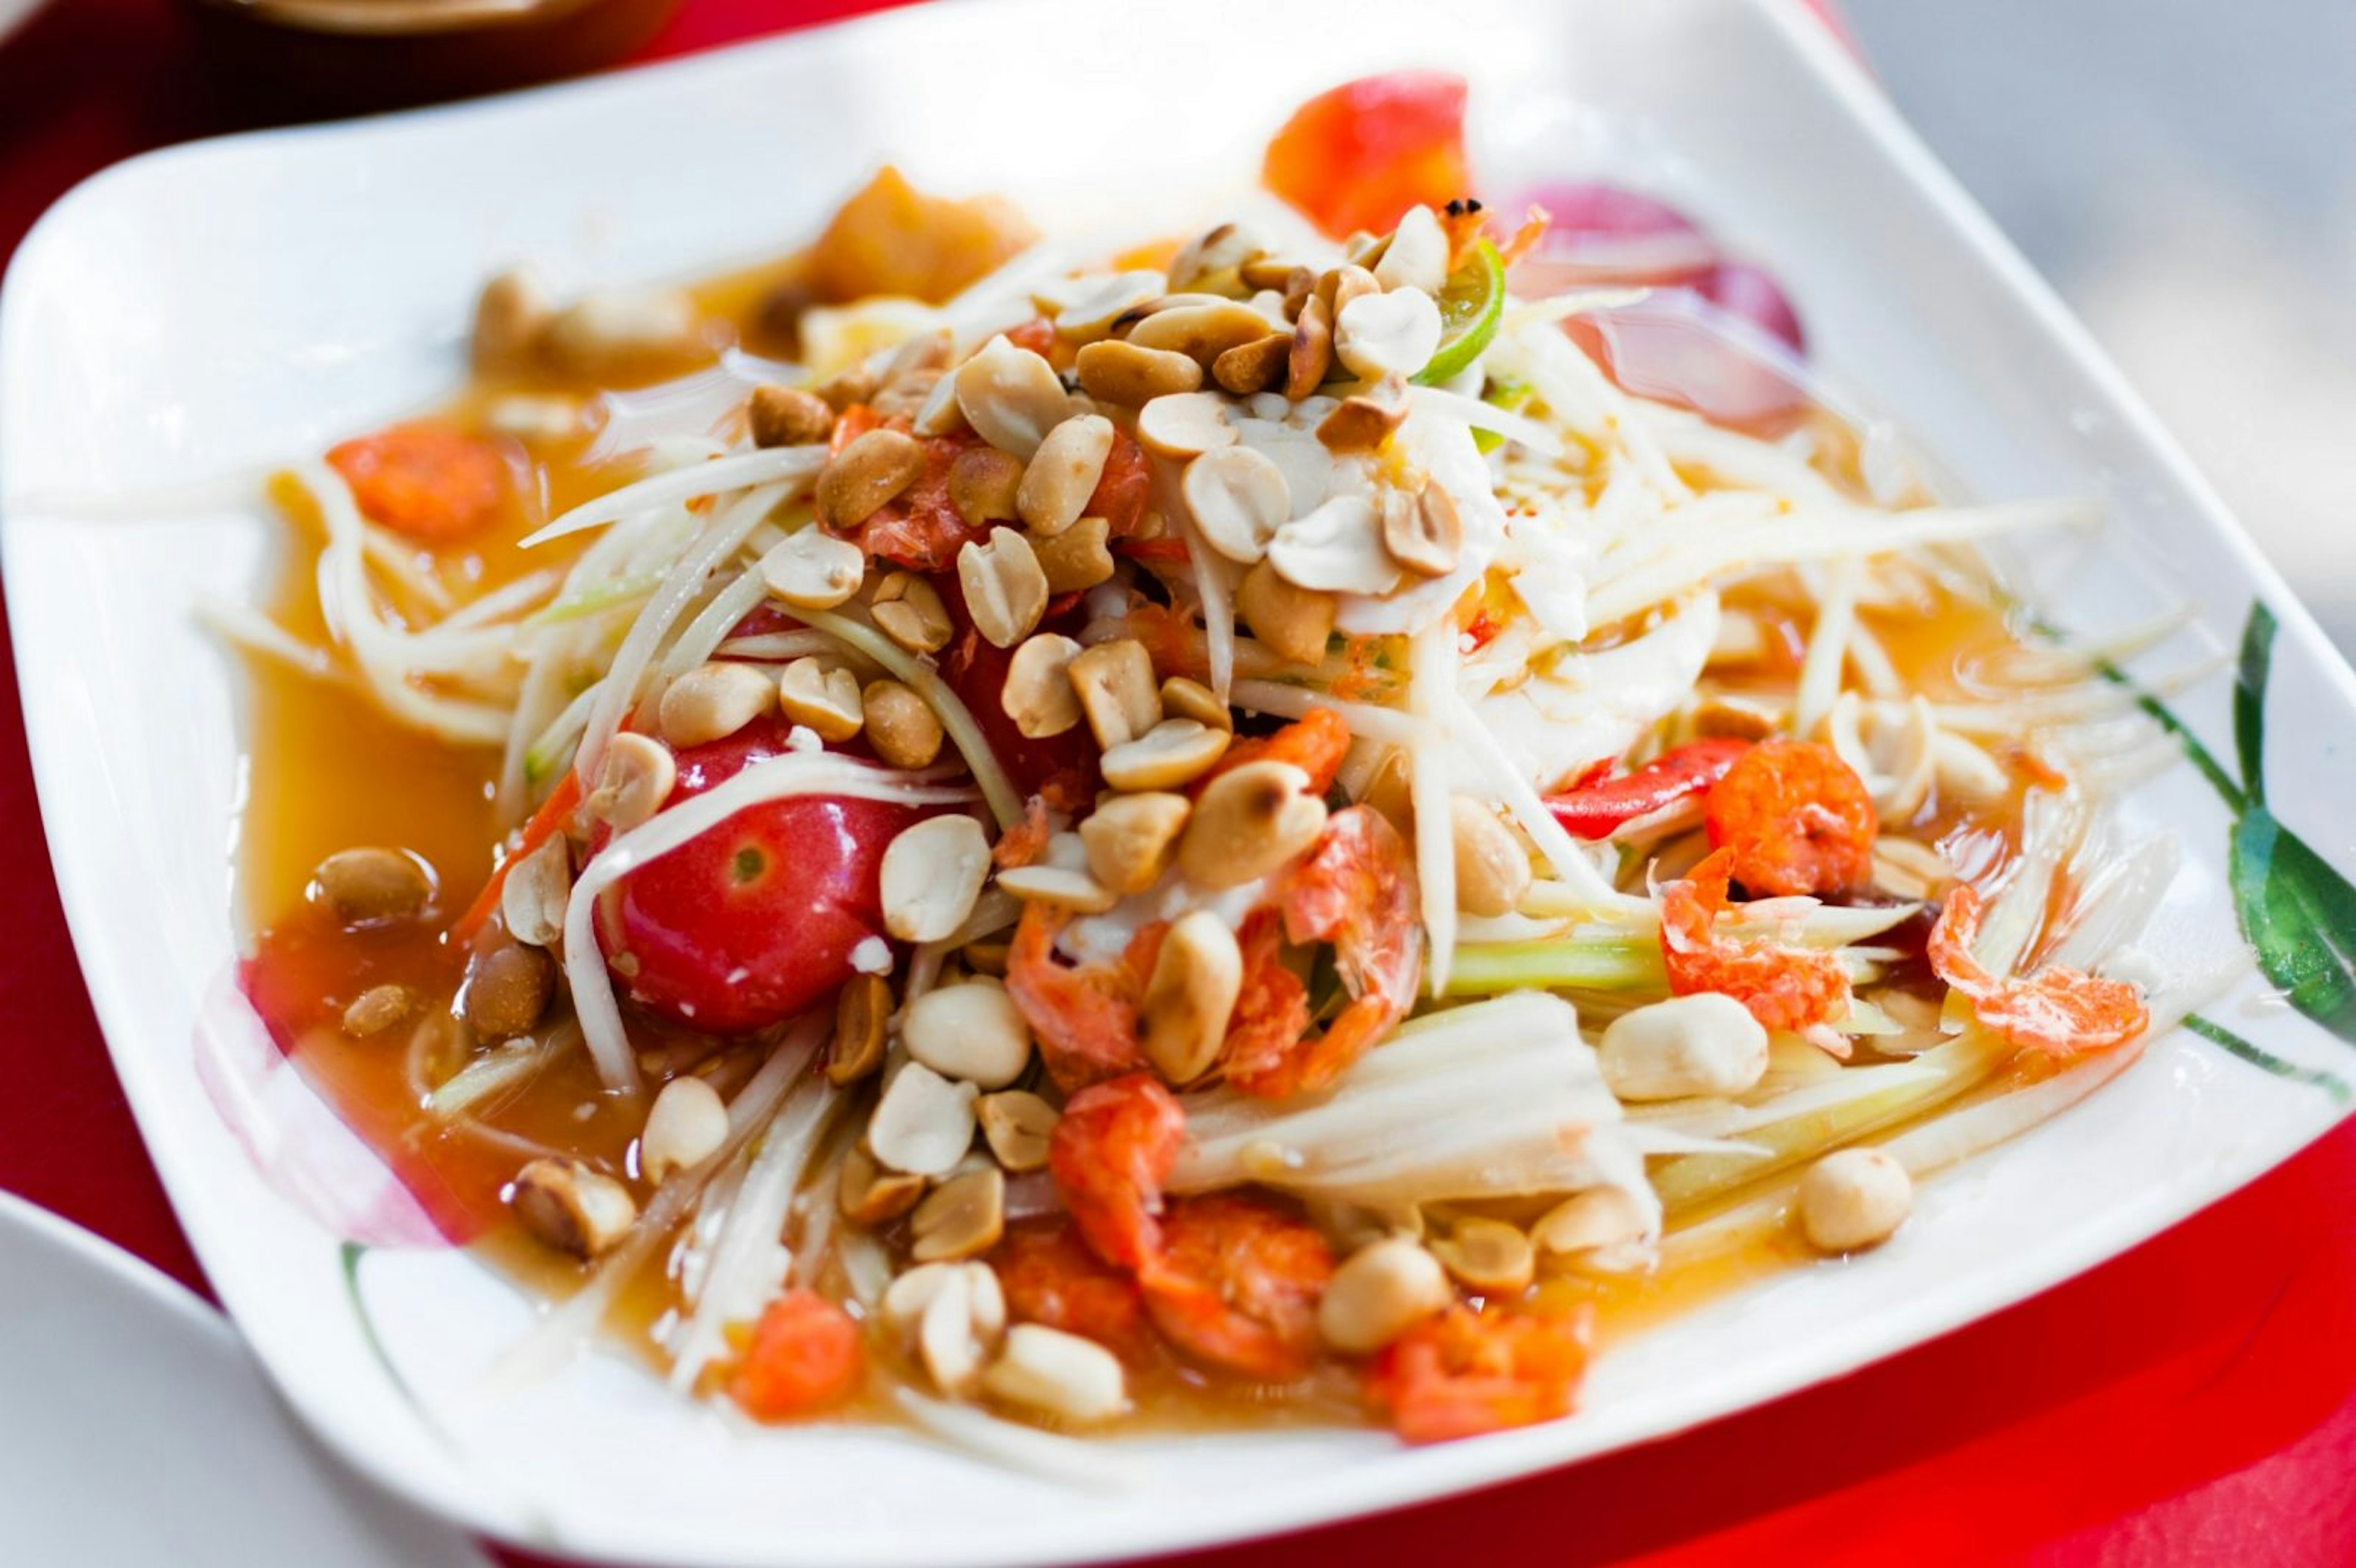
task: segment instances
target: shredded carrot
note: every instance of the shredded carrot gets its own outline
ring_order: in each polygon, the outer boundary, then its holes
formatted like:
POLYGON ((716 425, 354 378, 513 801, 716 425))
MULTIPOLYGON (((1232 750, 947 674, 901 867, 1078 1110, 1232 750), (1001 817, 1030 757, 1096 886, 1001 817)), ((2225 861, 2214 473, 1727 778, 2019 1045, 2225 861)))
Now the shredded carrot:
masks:
POLYGON ((498 907, 504 882, 510 868, 563 830, 583 800, 578 773, 570 771, 521 830, 512 851, 504 857, 471 905, 449 931, 451 943, 461 945, 470 943, 498 907))

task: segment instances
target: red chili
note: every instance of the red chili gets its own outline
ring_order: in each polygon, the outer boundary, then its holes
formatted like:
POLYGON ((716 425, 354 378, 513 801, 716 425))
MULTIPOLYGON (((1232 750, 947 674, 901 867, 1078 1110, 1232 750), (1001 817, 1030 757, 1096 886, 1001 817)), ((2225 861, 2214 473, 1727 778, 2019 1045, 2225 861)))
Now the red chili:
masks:
POLYGON ((1681 745, 1626 774, 1580 785, 1549 799, 1547 804, 1558 823, 1575 837, 1589 840, 1603 839, 1625 823, 1711 788, 1753 744, 1746 740, 1713 737, 1681 745))

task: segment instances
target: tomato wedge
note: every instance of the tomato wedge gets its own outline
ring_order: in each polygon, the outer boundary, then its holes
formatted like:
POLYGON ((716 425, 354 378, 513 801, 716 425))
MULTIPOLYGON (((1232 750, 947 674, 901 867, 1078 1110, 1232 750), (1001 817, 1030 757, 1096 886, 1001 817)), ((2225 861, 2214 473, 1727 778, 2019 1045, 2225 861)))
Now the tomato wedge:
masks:
POLYGON ((841 1307, 809 1290, 788 1292, 769 1305, 757 1324, 750 1344, 728 1384, 729 1394, 755 1419, 775 1422, 813 1413, 841 1403, 855 1391, 864 1375, 864 1360, 858 1327, 841 1307))
POLYGON ((1463 79, 1440 70, 1407 70, 1358 79, 1321 94, 1302 105, 1271 140, 1264 160, 1263 179, 1269 188, 1336 240, 1358 230, 1387 233, 1408 209, 1420 204, 1439 208, 1469 188, 1462 130, 1467 91, 1463 79))
POLYGON ((327 453, 327 461, 347 482, 361 512, 374 523, 430 547, 454 542, 479 533, 498 517, 510 496, 513 475, 497 445, 435 421, 419 421, 399 424, 340 443, 327 453))

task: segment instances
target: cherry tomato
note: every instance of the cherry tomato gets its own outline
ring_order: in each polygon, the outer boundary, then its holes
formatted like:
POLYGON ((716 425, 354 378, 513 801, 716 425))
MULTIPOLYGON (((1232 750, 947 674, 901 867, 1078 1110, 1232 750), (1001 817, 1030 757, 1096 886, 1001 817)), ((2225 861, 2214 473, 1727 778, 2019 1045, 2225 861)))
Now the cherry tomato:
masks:
POLYGON ((339 444, 329 451, 326 459, 349 485, 361 513, 379 525, 427 545, 451 542, 477 533, 497 519, 511 495, 512 476, 498 445, 434 421, 402 423, 339 444))
POLYGON ((1339 240, 1356 230, 1387 232, 1406 210, 1420 203, 1437 208, 1470 191, 1462 133, 1467 86, 1462 78, 1440 71, 1408 70, 1358 79, 1306 101, 1269 142, 1262 176, 1270 190, 1301 211, 1330 237, 1339 240))
POLYGON ((729 1393, 748 1413, 763 1421, 780 1421, 821 1411, 841 1403, 856 1390, 864 1373, 864 1359, 857 1325, 840 1307, 810 1291, 798 1289, 772 1302, 758 1321, 751 1342, 729 1381, 729 1393))
MULTIPOLYGON (((953 627, 950 641, 939 656, 939 673, 972 713, 988 745, 1023 795, 1042 796, 1047 805, 1067 811, 1083 811, 1093 803, 1098 784, 1098 750, 1087 726, 1078 725, 1055 736, 1035 739, 1023 736, 1005 709, 1003 691, 1013 651, 993 645, 972 626, 957 573, 950 570, 933 578, 953 627)), ((1076 608, 1043 620, 1038 631, 1075 635, 1087 617, 1076 608)))
MULTIPOLYGON (((598 921, 600 940, 619 984, 633 1000, 701 1031, 726 1035, 779 1022, 825 998, 851 977, 851 952, 862 940, 883 935, 879 882, 882 856, 892 839, 920 815, 905 805, 806 795, 751 807, 621 880, 598 921)), ((753 763, 784 752, 789 724, 772 716, 731 737, 680 752, 673 804, 714 787, 753 763)))

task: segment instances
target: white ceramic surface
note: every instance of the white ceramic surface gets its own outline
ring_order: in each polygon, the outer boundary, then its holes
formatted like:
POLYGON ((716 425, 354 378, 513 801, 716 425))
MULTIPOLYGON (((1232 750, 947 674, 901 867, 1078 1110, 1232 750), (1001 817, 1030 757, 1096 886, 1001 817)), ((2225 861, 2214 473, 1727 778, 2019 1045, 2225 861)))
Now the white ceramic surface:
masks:
MULTIPOLYGON (((189 619, 192 594, 251 595, 273 526, 247 492, 205 488, 378 422, 451 387, 471 292, 487 268, 532 254, 577 283, 682 276, 791 243, 885 155, 935 186, 1008 190, 1052 228, 1216 217, 1289 106, 1337 79, 1412 62, 1462 70, 1473 80, 1477 151, 1496 188, 1518 176, 1605 168, 1680 201, 1792 285, 1827 371, 1979 496, 2097 494, 2118 519, 2099 541, 2049 541, 2021 564, 2064 624, 2108 629, 2190 600, 2214 640, 2231 642, 2255 594, 2280 612, 2269 760, 2275 809, 2341 868, 2356 861, 2345 805, 2356 681, 2073 324, 1818 28, 1783 0, 1458 0, 1443 27, 1412 0, 1319 0, 1285 5, 1014 0, 910 11, 711 57, 472 107, 176 149, 110 171, 63 202, 22 249, 0 306, 0 543, 45 817, 86 974, 133 1104, 195 1244, 262 1362, 321 1434, 386 1483, 477 1525, 544 1548, 666 1563, 1033 1563, 1171 1549, 1395 1506, 1665 1434, 1882 1357, 2090 1266, 2250 1179, 2333 1123, 2337 1102, 2175 1035, 2086 1106, 1927 1188, 1909 1230, 1873 1256, 1794 1274, 1706 1308, 1602 1360, 1570 1421, 1416 1452, 1364 1431, 1134 1443, 1133 1486, 1076 1490, 987 1467, 897 1432, 755 1430, 674 1400, 631 1364, 598 1357, 522 1395, 487 1392, 482 1371, 530 1321, 531 1307, 465 1255, 418 1244, 418 1217, 273 1057, 229 986, 228 857, 241 780, 233 668, 189 619), (190 485, 172 522, 77 522, 53 496, 190 485), (344 1238, 372 1242, 348 1289, 344 1238)), ((2135 823, 2180 831, 2190 859, 2150 942, 2163 963, 2189 970, 2235 943, 2222 884, 2227 817, 2209 788, 2183 769, 2136 797, 2135 823)), ((2283 1059, 2347 1071, 2345 1048, 2250 985, 2216 1015, 2283 1059)), ((2229 752, 2228 681, 2215 678, 2177 704, 2211 744, 2229 752)))
POLYGON ((234 1568, 306 1563, 351 1568, 489 1568, 482 1554, 449 1528, 397 1502, 338 1466, 287 1415, 228 1324, 187 1291, 124 1252, 7 1193, 0 1196, 0 1553, 12 1563, 98 1568, 234 1568))

